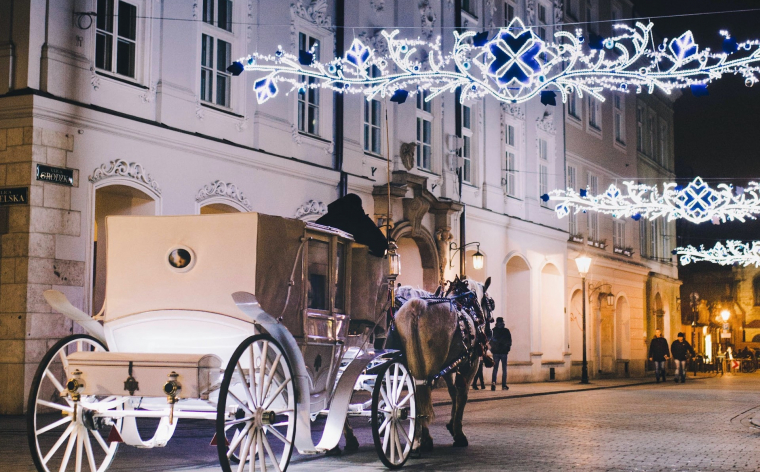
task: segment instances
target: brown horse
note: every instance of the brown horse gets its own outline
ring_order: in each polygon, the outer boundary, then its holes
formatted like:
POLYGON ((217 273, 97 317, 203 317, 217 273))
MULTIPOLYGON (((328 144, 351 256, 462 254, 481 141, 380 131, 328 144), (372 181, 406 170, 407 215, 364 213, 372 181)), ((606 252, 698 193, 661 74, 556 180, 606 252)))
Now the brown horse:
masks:
MULTIPOLYGON (((410 372, 418 381, 429 381, 417 387, 416 398, 421 433, 413 448, 423 450, 432 450, 433 442, 427 425, 434 419, 430 381, 444 369, 467 354, 455 368, 443 375, 452 401, 451 419, 446 426, 453 437, 455 447, 467 447, 468 441, 462 430, 462 419, 470 385, 477 371, 480 353, 476 348, 467 353, 462 341, 462 332, 459 326, 460 313, 453 303, 446 301, 430 300, 433 294, 409 287, 400 287, 397 292, 399 298, 407 299, 395 316, 395 324, 407 361, 410 372)), ((465 292, 474 292, 476 297, 471 297, 469 303, 474 304, 473 309, 483 313, 480 305, 484 299, 489 315, 493 305, 486 293, 490 283, 490 276, 483 285, 469 278, 465 281, 454 280, 449 296, 455 297, 465 292)), ((470 331, 475 333, 475 328, 469 316, 464 316, 470 331)))

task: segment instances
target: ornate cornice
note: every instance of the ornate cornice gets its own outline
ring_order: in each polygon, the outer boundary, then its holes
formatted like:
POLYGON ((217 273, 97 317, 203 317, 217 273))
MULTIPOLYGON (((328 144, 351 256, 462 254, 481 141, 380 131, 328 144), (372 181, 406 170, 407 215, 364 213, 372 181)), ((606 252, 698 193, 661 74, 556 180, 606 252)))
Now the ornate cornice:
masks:
POLYGON ((546 113, 541 117, 536 119, 536 124, 537 128, 542 130, 552 135, 556 135, 556 129, 554 125, 553 114, 546 113))
POLYGON ((302 0, 296 0, 291 3, 290 8, 292 14, 326 29, 332 29, 332 18, 326 14, 328 9, 327 0, 311 0, 308 6, 303 5, 302 0))
POLYGON ((161 189, 155 180, 146 172, 141 164, 134 162, 128 162, 122 159, 116 159, 107 164, 103 164, 94 170, 92 175, 88 179, 92 184, 109 178, 120 177, 128 177, 138 181, 146 185, 159 196, 161 193, 161 189))
POLYGON ((252 207, 249 200, 244 195, 242 191, 234 184, 215 179, 215 181, 201 188, 196 195, 196 202, 200 203, 211 198, 218 197, 223 197, 232 200, 243 207, 248 211, 252 211, 252 207))
POLYGON ((504 103, 501 103, 502 112, 507 114, 519 120, 524 121, 525 119, 525 113, 522 106, 520 105, 504 103))
POLYGON ((295 214, 295 218, 305 220, 317 219, 327 213, 328 209, 326 204, 320 201, 313 200, 309 200, 298 208, 295 214))

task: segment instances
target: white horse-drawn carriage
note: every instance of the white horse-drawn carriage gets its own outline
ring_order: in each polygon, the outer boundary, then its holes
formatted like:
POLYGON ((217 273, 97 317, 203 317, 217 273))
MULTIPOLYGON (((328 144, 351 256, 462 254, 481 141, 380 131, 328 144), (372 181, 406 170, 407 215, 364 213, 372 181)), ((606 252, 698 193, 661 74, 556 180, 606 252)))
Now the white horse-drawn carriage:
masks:
POLYGON ((296 220, 253 213, 240 214, 162 217, 109 217, 107 223, 106 300, 102 312, 92 318, 71 305, 63 294, 50 290, 44 295, 52 307, 78 323, 89 334, 76 334, 60 340, 45 354, 32 384, 28 407, 28 434, 34 462, 40 472, 75 470, 106 471, 121 443, 144 448, 166 446, 180 419, 199 419, 215 421, 215 442, 223 470, 286 470, 294 448, 304 455, 328 451, 337 446, 349 411, 361 415, 363 407, 349 404, 358 377, 380 356, 388 357, 375 382, 370 413, 377 451, 387 467, 401 467, 410 454, 416 428, 415 385, 402 360, 385 351, 376 351, 366 342, 359 344, 335 381, 345 350, 354 339, 348 333, 350 319, 383 320, 387 297, 387 261, 369 254, 367 248, 342 231, 296 220), (311 421, 328 410, 320 442, 313 444, 311 421), (156 430, 150 438, 141 436, 147 425, 156 430))

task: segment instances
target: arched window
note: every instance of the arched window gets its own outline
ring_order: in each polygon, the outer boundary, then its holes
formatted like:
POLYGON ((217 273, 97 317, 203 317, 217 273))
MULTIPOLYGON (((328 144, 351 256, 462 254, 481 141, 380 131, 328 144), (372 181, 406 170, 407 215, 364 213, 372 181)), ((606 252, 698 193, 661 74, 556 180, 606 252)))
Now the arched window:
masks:
POLYGON ((754 305, 756 306, 760 306, 760 275, 753 280, 753 285, 754 305))

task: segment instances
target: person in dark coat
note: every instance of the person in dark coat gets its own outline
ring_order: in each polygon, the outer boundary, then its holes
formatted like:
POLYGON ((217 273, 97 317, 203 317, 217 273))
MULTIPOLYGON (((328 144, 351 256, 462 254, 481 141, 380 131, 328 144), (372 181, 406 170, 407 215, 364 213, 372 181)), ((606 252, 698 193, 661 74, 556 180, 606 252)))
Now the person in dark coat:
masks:
POLYGON ((677 340, 672 343, 671 348, 671 353, 676 365, 675 382, 678 383, 680 378, 681 383, 685 382, 686 363, 688 358, 695 355, 695 352, 690 344, 685 340, 685 336, 683 332, 679 332, 677 336, 677 340))
POLYGON ((507 381, 507 362, 508 354, 511 349, 512 339, 509 329, 505 327, 504 321, 502 317, 498 317, 496 321, 496 325, 493 329, 490 341, 490 349, 493 355, 494 361, 491 390, 495 391, 499 364, 502 363, 502 390, 508 390, 507 381))
POLYGON ((483 361, 480 357, 478 361, 479 365, 475 378, 473 379, 472 388, 477 391, 479 388, 477 384, 479 380, 481 385, 480 388, 485 390, 484 378, 483 371, 483 361))
POLYGON ((655 336, 650 343, 649 356, 650 361, 654 362, 657 383, 660 383, 660 375, 662 378, 662 382, 666 380, 665 362, 670 356, 670 352, 667 341, 662 335, 661 330, 657 329, 655 332, 655 336))

